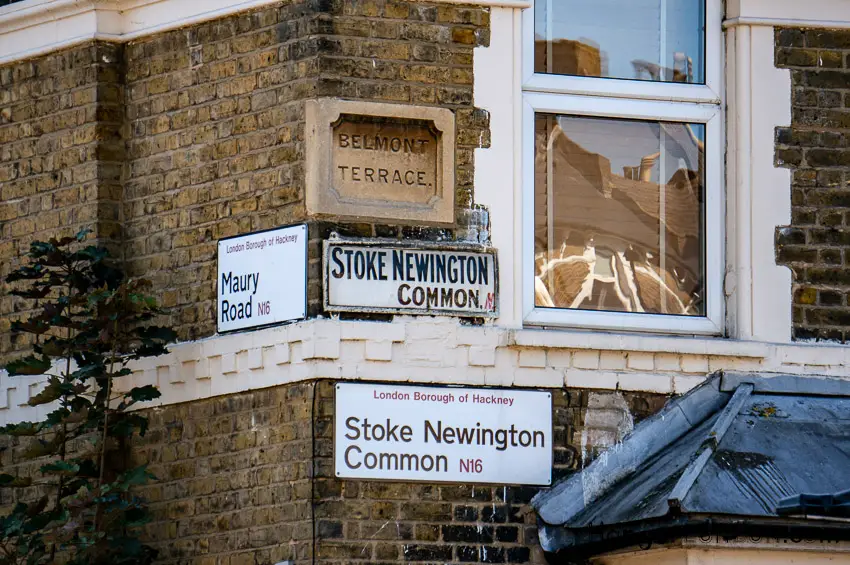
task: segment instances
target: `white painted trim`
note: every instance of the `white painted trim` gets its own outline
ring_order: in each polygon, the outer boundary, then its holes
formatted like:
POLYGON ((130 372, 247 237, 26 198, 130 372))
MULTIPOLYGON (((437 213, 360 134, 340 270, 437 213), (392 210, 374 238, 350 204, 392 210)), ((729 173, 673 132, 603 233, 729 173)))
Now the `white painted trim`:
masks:
POLYGON ((599 96, 630 99, 641 99, 692 102, 718 105, 721 97, 708 86, 679 83, 662 83, 647 81, 633 81, 591 77, 571 76, 561 76, 542 74, 532 74, 523 85, 523 90, 536 92, 591 96, 599 96))
POLYGON ((621 334, 605 333, 586 331, 549 331, 540 329, 515 330, 511 343, 519 346, 608 351, 686 354, 745 357, 756 359, 766 358, 771 354, 772 344, 739 341, 717 338, 621 334))
POLYGON ((742 26, 792 27, 799 28, 814 28, 837 29, 850 27, 850 20, 844 20, 838 21, 834 20, 791 18, 775 18, 753 17, 737 17, 724 20, 723 25, 724 29, 742 26))
POLYGON ((522 12, 521 20, 523 43, 520 49, 522 64, 522 127, 519 153, 522 157, 521 179, 516 189, 522 195, 521 258, 523 279, 520 283, 523 320, 526 324, 556 327, 577 327, 626 331, 713 335, 723 334, 725 303, 723 294, 724 236, 723 232, 724 200, 723 149, 724 145, 722 96, 724 85, 724 68, 721 0, 706 0, 706 85, 700 85, 587 77, 535 74, 533 41, 535 36, 533 9, 522 12), (580 115, 667 121, 688 121, 706 124, 707 145, 706 188, 706 291, 709 309, 705 317, 693 317, 535 308, 532 280, 534 271, 533 210, 534 112, 564 113, 580 115))
MULTIPOLYGON (((697 338, 577 331, 517 330, 503 327, 462 325, 458 319, 398 316, 390 323, 317 319, 255 331, 213 336, 205 339, 171 345, 168 355, 144 359, 132 365, 132 374, 122 386, 158 385, 163 395, 157 404, 168 405, 317 379, 360 380, 446 384, 453 385, 552 388, 575 387, 610 390, 629 390, 679 394, 701 383, 709 372, 720 370, 783 374, 819 375, 825 378, 850 379, 850 348, 833 344, 792 345, 752 342, 715 338, 697 338)), ((16 421, 43 419, 51 406, 28 407, 27 401, 44 388, 44 377, 10 377, 0 370, 0 425, 16 421)))
POLYGON ((778 226, 789 225, 791 216, 790 189, 790 170, 774 167, 775 127, 789 125, 791 118, 790 103, 791 97, 790 72, 774 66, 774 31, 772 27, 740 25, 727 29, 729 70, 728 77, 728 138, 727 185, 729 189, 727 225, 727 244, 729 253, 727 267, 726 292, 729 296, 729 334, 737 339, 776 342, 791 342, 792 318, 792 290, 790 269, 775 264, 775 231, 778 226))
POLYGON ((518 79, 513 72, 520 62, 513 57, 515 46, 514 22, 516 10, 505 8, 493 8, 490 15, 490 29, 491 39, 489 47, 476 47, 473 56, 474 87, 474 106, 489 112, 490 147, 475 149, 474 194, 476 204, 487 208, 491 224, 500 227, 490 231, 491 243, 499 252, 499 282, 498 305, 499 317, 495 322, 502 326, 515 327, 521 324, 521 314, 518 310, 514 296, 518 295, 516 273, 516 261, 519 256, 513 250, 519 235, 515 214, 519 212, 519 206, 514 204, 515 195, 512 182, 518 162, 513 149, 517 146, 514 140, 515 124, 514 111, 521 96, 518 79), (506 72, 506 62, 512 61, 510 72, 506 72))
MULTIPOLYGON (((275 4, 281 0, 23 0, 0 8, 0 64, 34 56, 95 39, 101 39, 121 42, 156 33, 231 15, 240 12, 275 4)), ((434 2, 482 6, 492 8, 503 7, 520 9, 530 7, 530 0, 436 0, 434 2)))
POLYGON ((734 247, 737 262, 735 272, 736 315, 735 319, 736 337, 740 339, 753 339, 752 288, 752 248, 750 227, 752 222, 751 177, 751 99, 751 64, 749 38, 750 28, 735 29, 734 38, 735 68, 734 87, 734 119, 736 123, 735 166, 736 176, 734 184, 736 218, 734 247))
POLYGON ((523 75, 523 90, 530 91, 629 98, 641 98, 658 100, 699 102, 719 104, 723 90, 723 68, 722 59, 723 43, 722 30, 723 12, 721 0, 706 0, 705 77, 707 82, 703 85, 607 78, 538 74, 534 73, 534 10, 523 11, 523 34, 525 47, 522 51, 523 75))
POLYGON ((850 27, 850 11, 846 0, 727 0, 727 25, 757 25, 803 27, 826 27, 839 28, 850 27))

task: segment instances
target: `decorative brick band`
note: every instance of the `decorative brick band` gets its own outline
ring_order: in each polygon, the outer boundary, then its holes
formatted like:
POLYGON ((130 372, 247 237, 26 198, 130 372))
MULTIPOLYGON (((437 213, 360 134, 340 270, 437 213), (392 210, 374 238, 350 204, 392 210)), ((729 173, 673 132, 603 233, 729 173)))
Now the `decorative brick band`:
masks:
MULTIPOLYGON (((603 336, 461 325, 454 319, 399 317, 392 323, 320 319, 247 333, 219 336, 172 346, 170 354, 137 364, 127 386, 156 385, 163 391, 161 406, 322 378, 500 386, 647 391, 665 394, 680 394, 702 382, 708 373, 720 370, 806 374, 843 377, 850 367, 850 351, 845 347, 761 344, 723 340, 630 336, 603 336)), ((36 410, 25 403, 41 390, 43 382, 35 377, 3 377, 0 381, 0 424, 36 418, 36 410)))

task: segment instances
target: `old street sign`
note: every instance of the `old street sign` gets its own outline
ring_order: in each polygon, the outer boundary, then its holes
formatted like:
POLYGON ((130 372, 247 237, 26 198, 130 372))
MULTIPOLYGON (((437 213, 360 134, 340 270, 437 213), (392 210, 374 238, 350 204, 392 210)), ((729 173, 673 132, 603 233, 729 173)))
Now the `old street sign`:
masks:
POLYGON ((306 102, 307 139, 306 156, 306 204, 310 214, 355 217, 367 219, 384 219, 405 223, 452 224, 454 220, 454 153, 455 131, 454 114, 448 109, 324 98, 306 102))
POLYGON ((373 121, 358 119, 352 116, 342 116, 333 130, 333 161, 332 180, 334 189, 341 194, 353 196, 359 195, 384 202, 394 202, 427 204, 434 195, 434 188, 437 184, 438 145, 439 139, 437 133, 429 125, 421 123, 402 123, 394 121, 373 121))
POLYGON ((219 240, 218 247, 217 297, 217 329, 222 332, 251 328, 304 318, 306 314, 307 230, 306 224, 287 227, 219 240))
POLYGON ((399 386, 353 383, 336 384, 334 444, 335 473, 338 477, 411 481, 547 485, 551 484, 552 454, 552 400, 549 392, 509 389, 399 386))
POLYGON ((497 315, 497 271, 495 250, 472 246, 427 244, 405 245, 374 240, 360 241, 324 241, 324 306, 327 311, 350 311, 448 315, 478 317, 493 317, 497 315))

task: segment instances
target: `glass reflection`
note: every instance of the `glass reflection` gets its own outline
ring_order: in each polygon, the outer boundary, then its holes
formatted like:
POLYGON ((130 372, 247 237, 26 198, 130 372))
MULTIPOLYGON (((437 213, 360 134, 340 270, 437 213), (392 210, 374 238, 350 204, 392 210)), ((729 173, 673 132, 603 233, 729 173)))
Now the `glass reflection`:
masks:
POLYGON ((704 84, 704 0, 535 0, 535 73, 541 73, 669 82, 679 82, 704 84))
POLYGON ((705 127, 701 124, 603 119, 537 113, 535 121, 535 304, 540 307, 563 308, 705 316, 703 248, 704 159, 705 127))

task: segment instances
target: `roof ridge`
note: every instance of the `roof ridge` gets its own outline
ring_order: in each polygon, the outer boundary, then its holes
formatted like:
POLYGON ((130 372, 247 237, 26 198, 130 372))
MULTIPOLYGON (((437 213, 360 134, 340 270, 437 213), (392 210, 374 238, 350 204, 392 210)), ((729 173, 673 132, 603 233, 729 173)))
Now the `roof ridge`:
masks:
POLYGON ((702 444, 698 455, 685 469, 672 490, 667 502, 671 510, 679 511, 686 496, 704 469, 706 464, 711 456, 716 450, 724 435, 734 420, 737 414, 754 390, 753 384, 747 383, 738 386, 733 395, 713 425, 702 444))

